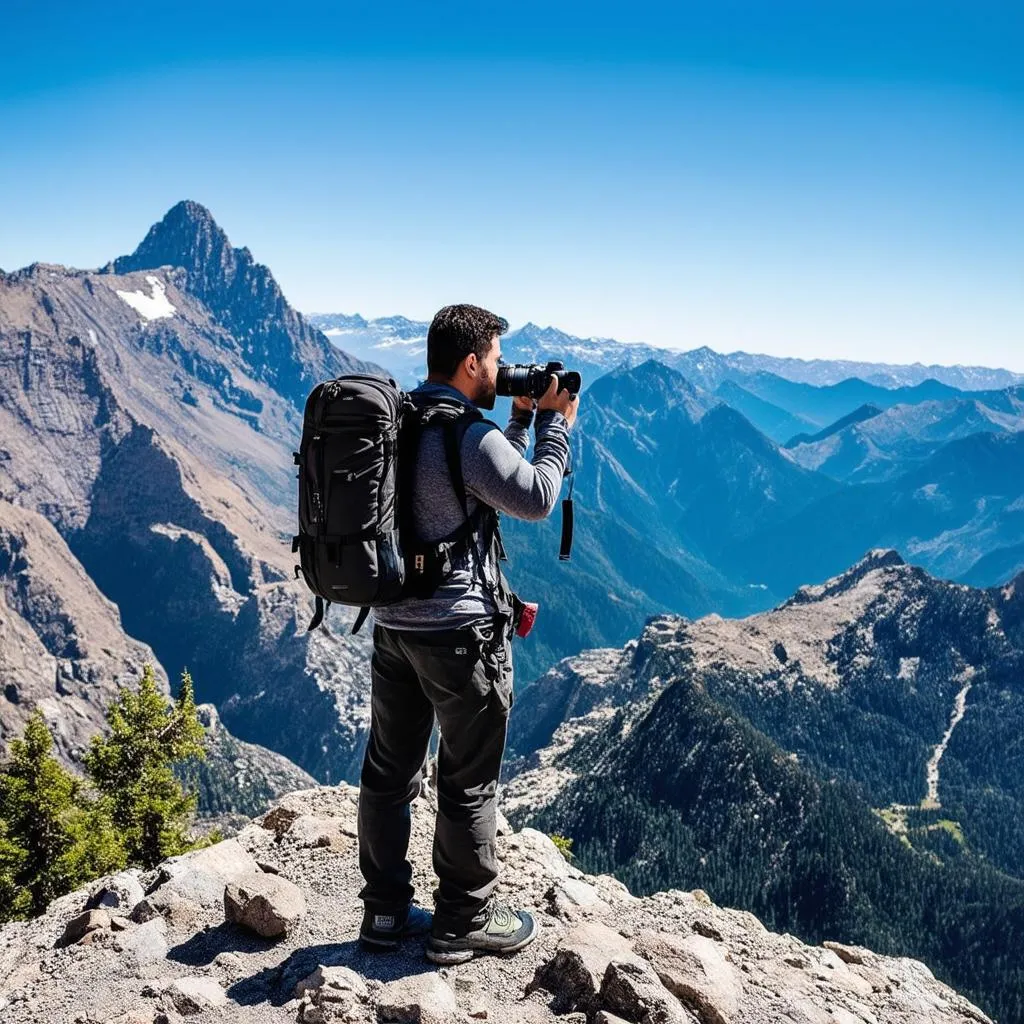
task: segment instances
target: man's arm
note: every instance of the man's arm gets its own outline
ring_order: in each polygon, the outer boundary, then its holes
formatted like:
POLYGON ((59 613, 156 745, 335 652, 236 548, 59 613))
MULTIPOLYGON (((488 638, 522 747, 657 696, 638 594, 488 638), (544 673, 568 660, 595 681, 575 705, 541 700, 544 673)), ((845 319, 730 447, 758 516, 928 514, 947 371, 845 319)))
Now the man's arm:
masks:
POLYGON ((513 442, 497 428, 484 424, 471 426, 466 433, 461 451, 463 471, 467 491, 488 505, 516 518, 527 520, 541 520, 550 514, 558 500, 569 452, 569 427, 565 416, 555 410, 544 410, 536 415, 536 445, 532 459, 528 461, 513 442))
POLYGON ((532 410, 524 409, 519 409, 513 406, 508 424, 503 434, 517 450, 524 457, 529 446, 529 429, 534 415, 532 410))

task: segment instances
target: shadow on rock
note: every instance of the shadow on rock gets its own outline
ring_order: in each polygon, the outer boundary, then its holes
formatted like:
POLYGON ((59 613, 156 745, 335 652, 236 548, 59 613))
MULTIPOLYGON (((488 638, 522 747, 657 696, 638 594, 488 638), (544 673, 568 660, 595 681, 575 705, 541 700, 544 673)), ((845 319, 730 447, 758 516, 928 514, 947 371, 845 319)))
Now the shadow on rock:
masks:
POLYGON ((211 963, 221 952, 242 952, 246 953, 261 952, 274 946, 274 941, 262 938, 244 929, 232 924, 225 923, 208 930, 197 933, 186 941, 170 948, 167 954, 167 959, 194 966, 201 966, 211 963))
POLYGON ((276 967, 265 968, 256 974, 238 981, 227 989, 227 995, 241 1005, 253 1005, 260 1002, 268 1002, 276 1007, 282 1005, 294 997, 297 984, 307 978, 320 966, 347 966, 368 980, 386 982, 409 976, 436 971, 436 967, 424 959, 422 943, 411 942, 394 952, 371 952, 363 949, 356 939, 343 943, 319 944, 297 949, 276 967))

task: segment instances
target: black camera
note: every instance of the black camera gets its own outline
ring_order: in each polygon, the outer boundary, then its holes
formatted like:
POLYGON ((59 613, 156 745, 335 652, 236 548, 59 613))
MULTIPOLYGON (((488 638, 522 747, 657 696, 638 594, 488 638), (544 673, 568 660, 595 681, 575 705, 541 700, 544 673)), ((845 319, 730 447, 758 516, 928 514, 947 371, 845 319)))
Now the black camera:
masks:
POLYGON ((551 375, 558 377, 558 391, 568 390, 573 394, 578 394, 582 385, 581 373, 565 370, 562 362, 552 361, 543 366, 538 364, 519 364, 499 365, 496 382, 496 394, 506 396, 527 396, 538 400, 547 390, 551 375))

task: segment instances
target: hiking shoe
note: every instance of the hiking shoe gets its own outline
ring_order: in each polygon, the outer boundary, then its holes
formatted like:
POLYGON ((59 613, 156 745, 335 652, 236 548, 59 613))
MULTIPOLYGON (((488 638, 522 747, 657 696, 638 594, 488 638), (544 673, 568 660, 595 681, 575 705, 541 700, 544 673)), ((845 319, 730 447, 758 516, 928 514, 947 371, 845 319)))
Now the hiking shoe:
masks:
POLYGON ((513 910, 501 903, 492 902, 488 909, 488 917, 480 927, 462 934, 434 929, 426 942, 426 958, 432 962, 444 965, 463 963, 482 953, 512 953, 522 949, 536 937, 537 925, 531 914, 522 910, 513 910))
POLYGON ((396 949, 403 938, 425 935, 432 929, 433 917, 431 913, 411 902, 405 907, 395 911, 383 911, 378 908, 366 907, 359 935, 360 941, 366 946, 381 950, 396 949))

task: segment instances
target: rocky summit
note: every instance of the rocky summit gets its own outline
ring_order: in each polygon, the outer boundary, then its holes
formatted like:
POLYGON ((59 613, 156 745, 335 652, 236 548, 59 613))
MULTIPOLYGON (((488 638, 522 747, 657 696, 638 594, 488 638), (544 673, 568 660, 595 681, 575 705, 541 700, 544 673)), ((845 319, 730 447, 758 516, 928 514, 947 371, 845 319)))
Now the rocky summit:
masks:
MULTIPOLYGON (((364 953, 356 940, 361 914, 355 833, 357 790, 345 784, 292 792, 230 840, 165 862, 149 873, 129 870, 57 899, 43 916, 0 928, 0 1008, 5 1024, 175 1024, 180 1021, 287 1022, 418 1022, 422 1024, 564 1022, 568 1024, 761 1024, 774 1021, 801 1024, 957 1024, 990 1019, 916 961, 886 957, 831 941, 817 947, 769 931, 750 913, 717 907, 703 891, 669 891, 638 899, 611 876, 587 876, 565 860, 549 837, 529 828, 515 833, 501 821, 499 845, 503 868, 498 897, 535 912, 541 928, 533 945, 511 957, 486 956, 456 967, 436 969, 423 958, 422 940, 409 940, 396 953, 364 953)), ((433 807, 429 792, 414 803, 412 853, 419 897, 428 901, 435 882, 429 870, 433 807)))

